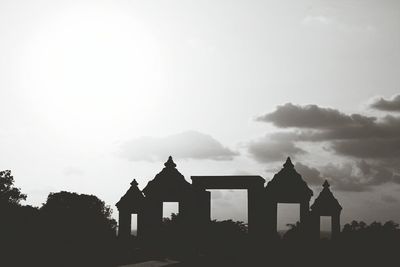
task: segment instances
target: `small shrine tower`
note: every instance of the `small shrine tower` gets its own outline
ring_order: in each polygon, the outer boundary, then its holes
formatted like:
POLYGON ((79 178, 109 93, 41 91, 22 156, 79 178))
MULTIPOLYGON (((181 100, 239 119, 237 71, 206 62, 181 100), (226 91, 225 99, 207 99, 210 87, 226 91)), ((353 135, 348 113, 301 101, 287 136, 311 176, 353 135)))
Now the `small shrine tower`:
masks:
POLYGON ((340 216, 342 208, 337 199, 333 195, 330 189, 330 184, 326 180, 323 184, 323 189, 315 200, 311 207, 311 215, 313 223, 312 231, 315 238, 319 238, 320 232, 320 216, 331 216, 331 238, 334 239, 340 234, 340 216))
POLYGON ((129 238, 131 235, 131 223, 132 225, 131 216, 133 214, 137 214, 137 234, 138 236, 142 229, 142 223, 143 219, 142 216, 142 212, 144 208, 145 203, 145 198, 142 192, 139 190, 137 181, 134 179, 130 184, 132 185, 125 194, 121 198, 116 205, 119 212, 119 221, 118 236, 124 238, 129 238))

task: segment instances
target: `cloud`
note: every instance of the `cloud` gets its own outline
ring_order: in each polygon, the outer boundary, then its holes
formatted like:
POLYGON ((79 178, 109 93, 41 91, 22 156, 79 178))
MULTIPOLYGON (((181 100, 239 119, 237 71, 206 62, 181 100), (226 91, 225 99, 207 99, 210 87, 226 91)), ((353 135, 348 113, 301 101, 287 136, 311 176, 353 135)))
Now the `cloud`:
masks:
POLYGON ((218 141, 209 135, 194 131, 188 131, 164 137, 141 137, 130 140, 122 145, 120 155, 132 161, 151 161, 165 160, 170 155, 176 158, 185 159, 200 159, 223 160, 231 160, 239 154, 224 146, 218 141))
POLYGON ((278 106, 274 112, 266 114, 257 118, 258 121, 269 122, 279 128, 289 128, 294 129, 290 132, 280 133, 275 133, 275 137, 281 135, 281 139, 291 140, 291 142, 298 141, 318 142, 323 141, 330 141, 332 150, 341 155, 350 156, 360 158, 388 158, 400 156, 400 117, 389 115, 379 118, 356 114, 347 115, 335 109, 329 108, 323 108, 316 105, 299 106, 289 103, 282 106, 278 106))
POLYGON ((370 107, 378 110, 385 111, 389 111, 400 112, 400 94, 399 94, 392 96, 392 98, 388 100, 384 99, 383 97, 374 99, 370 105, 370 107))
POLYGON ((326 129, 322 129, 316 128, 305 131, 304 130, 297 134, 297 138, 306 141, 342 140, 350 139, 393 138, 397 138, 400 133, 400 118, 388 115, 379 119, 372 117, 368 117, 358 114, 354 114, 350 116, 353 118, 353 122, 346 125, 333 127, 326 129))
POLYGON ((358 192, 362 192, 370 190, 370 185, 368 181, 364 176, 360 175, 355 164, 350 163, 340 164, 336 164, 330 163, 320 168, 323 174, 334 188, 336 190, 341 191, 358 192))
POLYGON ((368 24, 349 24, 345 22, 326 15, 309 15, 305 17, 304 17, 301 23, 305 26, 315 26, 330 27, 334 29, 349 33, 375 33, 377 29, 375 26, 368 24))
POLYGON ((387 203, 397 203, 400 201, 394 197, 390 195, 385 195, 381 197, 382 201, 386 202, 387 203))
POLYGON ((302 23, 306 25, 315 23, 327 25, 332 24, 334 22, 332 18, 327 17, 325 16, 320 15, 316 16, 307 16, 303 19, 302 23))
POLYGON ((84 171, 76 167, 71 166, 64 168, 64 174, 68 176, 79 176, 84 174, 84 171))
POLYGON ((295 169, 301 174, 303 178, 308 184, 316 186, 321 186, 326 179, 336 191, 358 192, 370 191, 372 186, 387 182, 387 178, 379 179, 380 173, 376 169, 365 162, 359 162, 357 163, 352 163, 336 164, 330 163, 316 168, 305 165, 301 163, 295 163, 295 169))
POLYGON ((315 168, 309 167, 301 163, 297 162, 295 165, 295 168, 298 173, 301 174, 302 178, 310 185, 314 185, 321 186, 325 180, 319 171, 315 168))
POLYGON ((295 168, 298 173, 302 175, 302 177, 309 185, 314 186, 322 186, 323 182, 327 180, 335 190, 340 191, 357 192, 361 192, 370 190, 371 184, 368 178, 364 177, 361 172, 357 165, 352 164, 348 163, 344 164, 336 164, 330 163, 323 166, 316 168, 305 165, 301 163, 296 163, 295 168))
POLYGON ((366 159, 369 158, 375 159, 398 158, 400 157, 400 137, 398 138, 388 138, 390 139, 382 138, 358 139, 337 141, 332 143, 332 147, 336 153, 349 156, 366 159))
MULTIPOLYGON (((305 179, 309 179, 310 184, 317 184, 322 178, 328 179, 337 190, 348 191, 370 191, 372 187, 386 183, 400 183, 400 116, 387 115, 380 117, 373 117, 360 114, 346 114, 336 109, 310 105, 302 106, 289 103, 277 107, 275 111, 268 113, 257 118, 258 121, 267 122, 285 131, 269 134, 269 138, 290 152, 291 148, 295 153, 300 141, 306 148, 309 143, 323 144, 326 152, 345 158, 346 164, 329 164, 319 167, 319 170, 300 164, 296 164, 300 171, 304 173, 305 179)), ((274 157, 267 152, 274 153, 274 149, 267 151, 267 143, 252 141, 249 149, 259 162, 265 153, 267 159, 274 157)), ((277 148, 278 157, 282 156, 277 148)), ((398 99, 394 96, 393 101, 398 99)))
POLYGON ((293 158, 300 154, 305 154, 306 152, 297 146, 292 142, 285 140, 280 140, 271 138, 271 136, 266 136, 257 140, 252 141, 247 144, 247 149, 250 155, 256 160, 263 163, 268 162, 283 161, 289 156, 293 158))
POLYGON ((294 105, 292 103, 288 103, 277 107, 276 111, 264 115, 257 118, 258 121, 270 122, 274 125, 280 128, 303 128, 326 129, 334 127, 342 127, 353 124, 352 118, 334 109, 328 108, 321 108, 316 105, 308 105, 304 106, 294 105))

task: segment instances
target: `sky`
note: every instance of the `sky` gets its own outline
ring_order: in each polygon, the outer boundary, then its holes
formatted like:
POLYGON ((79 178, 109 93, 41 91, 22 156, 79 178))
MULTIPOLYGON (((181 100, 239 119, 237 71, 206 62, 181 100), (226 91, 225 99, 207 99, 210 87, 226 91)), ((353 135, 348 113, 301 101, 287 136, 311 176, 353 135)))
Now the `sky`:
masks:
MULTIPOLYGON (((64 190, 96 195, 114 209, 114 217, 118 214, 114 205, 129 187, 131 180, 136 179, 141 189, 161 170, 169 155, 173 156, 179 170, 189 182, 192 175, 260 175, 269 181, 282 166, 287 156, 291 157, 296 168, 318 196, 325 178, 330 182, 332 191, 343 206, 342 221, 363 220, 367 222, 393 220, 400 221, 400 2, 395 0, 335 1, 322 0, 262 1, 57 1, 1 0, 0 5, 0 169, 11 169, 17 184, 28 197, 25 203, 38 206, 45 202, 49 193, 64 190)), ((246 194, 220 191, 212 193, 213 211, 217 219, 228 218, 245 221, 246 194)))

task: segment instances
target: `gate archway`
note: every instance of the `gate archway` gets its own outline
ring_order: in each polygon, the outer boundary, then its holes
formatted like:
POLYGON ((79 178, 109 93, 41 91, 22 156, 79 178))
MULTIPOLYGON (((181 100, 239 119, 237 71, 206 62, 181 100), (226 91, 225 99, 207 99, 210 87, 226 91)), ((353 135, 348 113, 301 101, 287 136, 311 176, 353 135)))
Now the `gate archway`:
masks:
MULTIPOLYGON (((263 216, 263 193, 265 179, 260 176, 191 176, 192 184, 196 189, 204 191, 208 189, 247 189, 248 205, 248 229, 249 235, 259 236, 262 231, 265 219, 263 216)), ((210 221, 211 217, 210 210, 210 200, 209 198, 202 213, 204 220, 210 221)))
POLYGON ((301 176, 295 169, 289 157, 288 157, 282 168, 265 187, 265 199, 267 214, 267 230, 269 235, 276 235, 277 231, 277 209, 278 203, 296 203, 300 204, 300 224, 305 230, 308 226, 309 210, 309 203, 313 193, 301 176))

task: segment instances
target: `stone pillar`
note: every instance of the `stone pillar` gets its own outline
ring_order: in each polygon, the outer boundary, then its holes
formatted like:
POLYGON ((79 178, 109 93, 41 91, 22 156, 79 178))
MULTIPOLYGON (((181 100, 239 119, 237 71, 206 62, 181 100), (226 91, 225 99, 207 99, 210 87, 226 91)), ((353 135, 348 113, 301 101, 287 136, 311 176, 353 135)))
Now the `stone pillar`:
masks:
POLYGON ((204 191, 202 199, 202 209, 204 221, 208 222, 211 221, 211 192, 207 191, 204 191))
POLYGON ((253 189, 249 189, 247 190, 247 194, 248 202, 247 200, 248 208, 248 231, 249 235, 253 235, 255 230, 257 217, 257 206, 256 191, 255 193, 253 189))
POLYGON ((265 205, 263 191, 263 187, 262 185, 259 187, 249 188, 247 192, 248 196, 248 227, 249 235, 253 236, 257 238, 261 238, 265 236, 265 228, 267 227, 267 223, 265 219, 266 217, 266 213, 264 205, 265 205))
POLYGON ((137 232, 136 236, 137 238, 141 238, 142 236, 142 231, 144 222, 143 219, 143 215, 140 213, 138 213, 137 216, 137 232))
POLYGON ((147 201, 145 208, 141 214, 140 222, 140 227, 141 237, 150 243, 156 241, 159 236, 162 224, 162 216, 163 202, 161 201, 152 199, 147 201))
POLYGON ((331 237, 332 239, 336 239, 339 236, 340 232, 340 211, 332 216, 332 221, 331 226, 332 224, 332 230, 331 237))
POLYGON ((308 201, 304 201, 300 203, 300 223, 303 225, 307 223, 307 220, 309 216, 309 203, 308 201))
POLYGON ((267 199, 265 206, 265 217, 266 225, 264 226, 266 231, 268 241, 270 241, 275 240, 277 233, 277 204, 278 203, 273 200, 269 199, 267 199))
POLYGON ((320 233, 321 231, 320 226, 321 222, 321 218, 319 214, 313 214, 311 218, 312 218, 312 224, 311 228, 312 234, 314 240, 319 240, 320 238, 320 233))
POLYGON ((196 224, 202 224, 210 222, 211 218, 211 194, 210 192, 203 189, 197 189, 195 193, 195 197, 193 207, 195 208, 192 208, 191 213, 195 219, 196 224))
POLYGON ((305 240, 312 239, 311 235, 312 235, 314 221, 310 214, 309 203, 308 201, 304 201, 300 203, 300 223, 302 239, 305 240))
POLYGON ((209 234, 207 231, 207 227, 211 219, 211 193, 203 189, 196 189, 196 196, 194 205, 195 205, 191 212, 193 214, 194 222, 193 224, 195 228, 192 231, 194 238, 195 246, 199 248, 206 247, 208 246, 208 242, 207 235, 209 234))
POLYGON ((130 237, 131 233, 131 215, 129 212, 123 211, 119 211, 119 221, 118 236, 124 238, 130 237))

